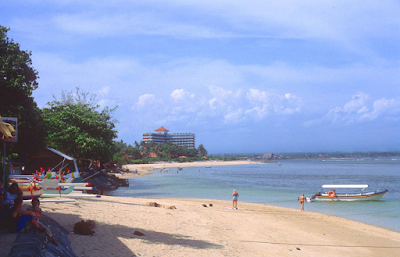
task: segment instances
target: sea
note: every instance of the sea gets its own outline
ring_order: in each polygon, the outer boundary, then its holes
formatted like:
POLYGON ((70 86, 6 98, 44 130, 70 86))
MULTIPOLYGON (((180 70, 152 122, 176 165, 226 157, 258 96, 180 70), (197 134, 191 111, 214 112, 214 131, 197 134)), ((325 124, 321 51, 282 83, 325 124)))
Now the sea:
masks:
POLYGON ((204 166, 194 167, 185 167, 181 170, 172 167, 168 171, 153 170, 153 174, 139 177, 131 178, 129 187, 122 187, 108 194, 117 196, 149 198, 187 198, 225 200, 230 201, 233 189, 238 190, 239 196, 238 208, 241 202, 256 203, 297 209, 301 209, 297 199, 302 194, 309 197, 322 190, 322 184, 368 184, 369 188, 364 191, 383 189, 389 190, 380 201, 326 202, 317 201, 305 204, 305 210, 338 216, 400 232, 400 158, 376 158, 372 159, 287 160, 273 163, 223 166, 212 166, 208 169, 204 166))

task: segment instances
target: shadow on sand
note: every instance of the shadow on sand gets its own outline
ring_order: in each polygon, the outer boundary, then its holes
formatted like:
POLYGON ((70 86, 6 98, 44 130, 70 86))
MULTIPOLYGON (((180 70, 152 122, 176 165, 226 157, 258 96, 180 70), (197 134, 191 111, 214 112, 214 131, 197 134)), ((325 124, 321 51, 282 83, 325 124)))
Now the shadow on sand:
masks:
MULTIPOLYGON (((144 243, 157 245, 158 244, 180 247, 187 247, 195 249, 220 249, 224 246, 211 243, 206 241, 193 239, 189 237, 180 234, 159 232, 152 230, 148 230, 141 228, 133 228, 121 225, 112 225, 101 223, 95 221, 96 225, 94 236, 80 235, 74 234, 70 235, 71 244, 73 245, 77 243, 85 245, 85 252, 75 252, 79 256, 85 255, 88 256, 96 256, 96 253, 100 253, 104 256, 118 255, 121 256, 135 256, 140 255, 140 249, 137 249, 135 253, 124 244, 120 239, 123 238, 129 240, 142 240, 144 243), (143 236, 134 235, 135 231, 138 231, 144 234, 143 236), (92 244, 95 240, 96 244, 92 244), (101 248, 97 246, 101 244, 101 248), (92 255, 88 253, 92 251, 92 255)), ((78 215, 65 214, 55 213, 45 213, 55 220, 58 221, 68 218, 74 221, 66 227, 64 228, 73 233, 73 225, 77 222, 81 221, 83 219, 78 215)))

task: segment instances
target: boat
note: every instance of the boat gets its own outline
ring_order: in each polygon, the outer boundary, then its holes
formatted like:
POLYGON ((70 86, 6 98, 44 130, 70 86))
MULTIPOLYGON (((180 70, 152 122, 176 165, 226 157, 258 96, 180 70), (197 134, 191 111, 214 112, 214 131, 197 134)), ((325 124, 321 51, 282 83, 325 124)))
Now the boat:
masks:
POLYGON ((204 168, 211 168, 211 166, 207 166, 204 168))
MULTIPOLYGON (((14 182, 18 183, 19 187, 24 191, 25 188, 29 188, 33 183, 36 188, 41 188, 44 190, 43 194, 69 194, 74 190, 74 186, 85 186, 83 185, 77 185, 82 181, 82 177, 80 175, 75 158, 68 156, 52 148, 47 147, 41 151, 34 162, 36 166, 51 166, 56 163, 54 167, 46 171, 41 167, 40 171, 36 170, 36 174, 32 175, 9 175, 10 183, 14 182), (66 183, 73 184, 67 186, 66 183)), ((34 168, 30 167, 33 173, 34 168)))
POLYGON ((44 189, 40 188, 30 187, 32 188, 25 188, 21 189, 22 191, 22 197, 21 195, 22 200, 32 200, 32 199, 41 197, 44 192, 44 189))
POLYGON ((354 185, 323 185, 322 188, 327 189, 331 189, 327 192, 319 192, 311 197, 312 200, 321 201, 354 201, 377 200, 381 200, 384 194, 389 191, 387 189, 383 190, 379 190, 366 192, 363 191, 369 187, 365 184, 360 185, 356 184, 354 185), (343 189, 344 192, 336 192, 336 189, 343 189), (354 189, 361 189, 361 192, 354 192, 354 189))

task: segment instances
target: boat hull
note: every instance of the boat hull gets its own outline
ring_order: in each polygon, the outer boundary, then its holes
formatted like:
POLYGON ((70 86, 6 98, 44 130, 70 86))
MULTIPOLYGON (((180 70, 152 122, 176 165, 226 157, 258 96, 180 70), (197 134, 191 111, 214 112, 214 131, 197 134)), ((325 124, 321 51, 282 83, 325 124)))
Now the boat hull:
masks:
POLYGON ((315 196, 315 200, 320 201, 370 201, 381 200, 383 196, 387 191, 388 190, 381 190, 379 191, 363 193, 347 193, 349 194, 341 193, 336 193, 334 197, 329 197, 327 193, 323 193, 319 195, 315 196))
POLYGON ((42 189, 36 189, 31 191, 28 189, 22 189, 22 197, 21 195, 22 200, 31 200, 37 198, 39 198, 44 192, 44 190, 42 189))
POLYGON ((45 194, 68 194, 72 192, 74 188, 74 186, 69 186, 71 187, 60 187, 60 191, 58 188, 49 188, 45 190, 45 194))

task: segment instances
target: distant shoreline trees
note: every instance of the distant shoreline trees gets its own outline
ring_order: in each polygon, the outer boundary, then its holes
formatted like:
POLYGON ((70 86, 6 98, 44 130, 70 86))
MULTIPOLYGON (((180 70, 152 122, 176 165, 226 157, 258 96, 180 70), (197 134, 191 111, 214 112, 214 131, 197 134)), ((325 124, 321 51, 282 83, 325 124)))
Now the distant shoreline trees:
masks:
POLYGON ((128 164, 135 164, 150 163, 160 161, 167 161, 186 162, 204 160, 207 156, 207 151, 201 143, 198 148, 188 148, 185 146, 180 146, 166 142, 162 144, 156 144, 152 141, 146 142, 142 141, 139 143, 135 140, 134 146, 124 143, 121 139, 121 141, 115 143, 116 147, 116 152, 113 158, 114 161, 121 165, 128 164))

